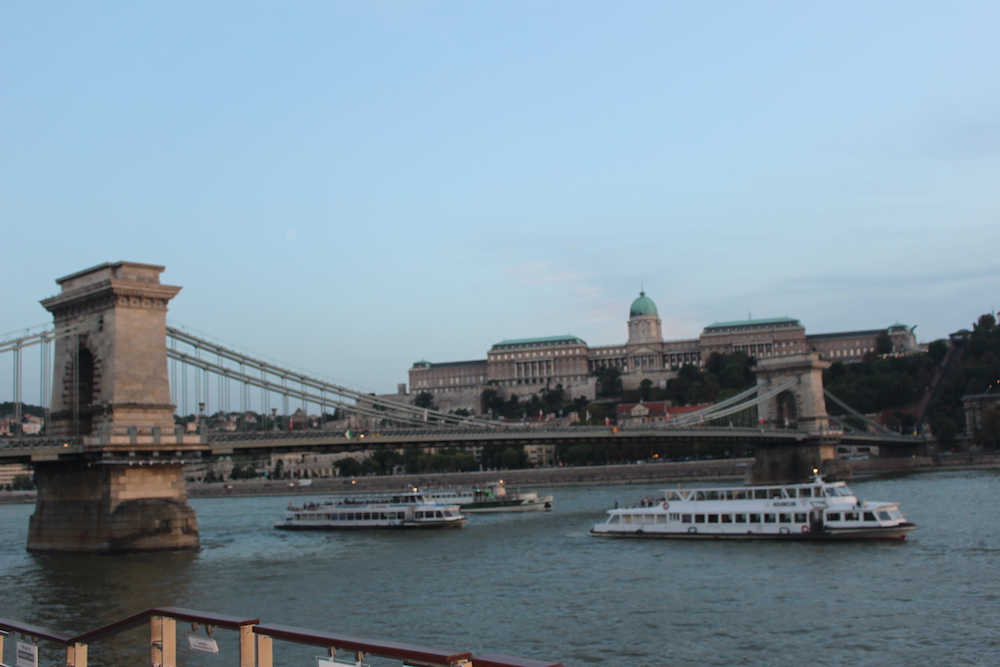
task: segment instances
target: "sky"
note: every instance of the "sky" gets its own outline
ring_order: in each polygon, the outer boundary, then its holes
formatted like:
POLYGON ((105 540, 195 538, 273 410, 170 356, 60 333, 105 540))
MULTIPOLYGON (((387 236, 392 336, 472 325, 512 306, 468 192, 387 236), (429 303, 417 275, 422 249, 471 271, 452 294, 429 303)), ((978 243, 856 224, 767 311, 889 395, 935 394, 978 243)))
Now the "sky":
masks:
MULTIPOLYGON (((573 1, 484 1, 180 0, 164 3, 0 1, 0 281, 0 341, 43 328, 53 320, 39 302, 59 292, 56 279, 106 262, 127 261, 165 266, 161 282, 183 288, 170 304, 167 323, 226 346, 353 388, 392 393, 414 363, 484 359, 491 345, 509 339, 573 334, 596 346, 624 343, 630 303, 643 291, 657 303, 665 339, 691 339, 713 322, 793 316, 812 334, 882 328, 901 321, 924 343, 941 338, 1000 308, 1000 2, 573 1)), ((0 355, 0 400, 10 400, 11 354, 0 355)))

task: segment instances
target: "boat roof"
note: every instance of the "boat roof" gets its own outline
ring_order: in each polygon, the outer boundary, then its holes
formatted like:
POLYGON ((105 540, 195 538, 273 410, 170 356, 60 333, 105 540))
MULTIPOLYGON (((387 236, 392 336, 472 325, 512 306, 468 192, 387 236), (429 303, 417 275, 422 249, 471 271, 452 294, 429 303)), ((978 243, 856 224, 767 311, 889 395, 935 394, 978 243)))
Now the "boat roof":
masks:
POLYGON ((779 484, 761 484, 734 486, 689 487, 675 487, 664 490, 674 491, 680 489, 685 491, 690 490, 696 491, 701 490, 709 491, 730 490, 764 489, 785 488, 794 488, 813 487, 819 485, 827 487, 844 487, 847 483, 841 480, 835 481, 826 481, 820 475, 816 474, 813 480, 803 482, 779 484))

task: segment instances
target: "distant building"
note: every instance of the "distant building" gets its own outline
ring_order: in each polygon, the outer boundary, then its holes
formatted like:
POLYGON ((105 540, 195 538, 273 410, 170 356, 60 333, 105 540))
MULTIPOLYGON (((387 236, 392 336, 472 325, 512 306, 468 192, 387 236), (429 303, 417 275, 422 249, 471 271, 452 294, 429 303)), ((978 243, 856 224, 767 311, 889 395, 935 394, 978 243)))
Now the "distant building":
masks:
POLYGON ((974 435, 981 425, 986 412, 994 410, 1000 410, 1000 393, 984 393, 980 394, 973 394, 962 396, 962 400, 965 416, 966 427, 965 434, 970 437, 974 435))
MULTIPOLYGON (((438 409, 447 410, 474 404, 478 402, 477 388, 486 385, 489 379, 487 372, 487 360, 482 360, 459 362, 433 363, 421 360, 415 363, 409 373, 409 379, 411 394, 415 395, 425 392, 433 395, 438 409)), ((397 395, 405 396, 405 386, 397 395)))
POLYGON ((0 464, 0 487, 6 487, 12 485, 15 479, 20 476, 25 476, 32 479, 34 472, 33 467, 29 464, 14 463, 12 464, 0 464))
POLYGON ((854 362, 879 352, 880 339, 884 338, 890 354, 907 354, 919 351, 912 328, 898 323, 884 329, 825 334, 807 335, 803 325, 794 318, 752 319, 712 324, 706 327, 697 339, 663 340, 661 321, 656 304, 642 291, 630 306, 627 342, 617 345, 591 346, 576 336, 566 335, 500 341, 490 348, 485 360, 437 363, 421 360, 409 370, 410 395, 400 391, 397 400, 405 396, 412 402, 416 395, 426 392, 432 395, 438 408, 444 410, 465 408, 478 415, 482 391, 490 386, 504 395, 515 393, 522 396, 563 388, 567 397, 596 398, 595 371, 602 368, 618 368, 624 389, 637 389, 645 379, 663 389, 684 365, 703 366, 713 353, 724 354, 743 352, 757 359, 816 351, 828 361, 854 362))
POLYGON ((550 467, 555 464, 556 446, 545 444, 524 444, 524 451, 529 467, 550 467))
POLYGON ((671 406, 668 401, 654 401, 626 404, 619 404, 616 408, 616 423, 621 426, 661 423, 666 423, 676 416, 704 409, 709 405, 677 406, 671 406))

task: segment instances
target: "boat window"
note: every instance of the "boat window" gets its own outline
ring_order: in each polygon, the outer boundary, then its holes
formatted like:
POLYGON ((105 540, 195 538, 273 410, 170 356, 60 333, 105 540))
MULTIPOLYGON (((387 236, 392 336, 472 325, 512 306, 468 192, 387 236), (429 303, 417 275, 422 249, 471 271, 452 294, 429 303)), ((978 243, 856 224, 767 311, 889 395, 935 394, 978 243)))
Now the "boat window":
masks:
POLYGON ((719 523, 719 516, 716 514, 709 514, 708 516, 707 514, 708 523, 712 523, 716 524, 719 523))
POLYGON ((705 492, 703 491, 696 491, 694 495, 694 499, 698 501, 705 500, 705 492))
POLYGON ((791 514, 785 513, 781 513, 777 516, 779 516, 779 523, 792 523, 792 518, 791 514))
POLYGON ((807 515, 804 513, 795 513, 794 518, 794 523, 807 523, 807 515))
POLYGON ((683 514, 681 519, 682 523, 692 523, 692 515, 690 514, 683 514))
POLYGON ((859 520, 859 516, 857 512, 844 512, 844 521, 855 521, 859 520))
POLYGON ((838 512, 827 512, 826 516, 826 520, 831 521, 841 521, 841 514, 838 512))
POLYGON ((749 522, 752 523, 761 523, 761 515, 756 513, 752 513, 750 514, 749 515, 749 522))
POLYGON ((785 496, 789 498, 796 498, 797 496, 797 489, 793 488, 789 488, 784 490, 785 492, 785 496))
POLYGON ((850 496, 854 495, 852 490, 846 486, 837 488, 839 495, 844 496, 850 496))
POLYGON ((763 515, 763 522, 766 523, 775 523, 776 521, 776 514, 767 513, 763 515))
POLYGON ((749 492, 745 490, 736 490, 734 495, 734 499, 739 500, 743 500, 749 498, 749 492))
POLYGON ((671 501, 676 501, 681 499, 681 494, 675 491, 666 491, 666 500, 671 501))
POLYGON ((768 489, 754 489, 754 499, 768 499, 768 489))
POLYGON ((680 520, 680 514, 678 513, 670 513, 668 516, 668 520, 671 522, 676 522, 680 520))
POLYGON ((705 500, 719 500, 719 492, 715 491, 707 491, 705 494, 705 500))
POLYGON ((745 523, 747 522, 747 518, 746 514, 735 514, 734 517, 734 522, 737 523, 745 523))
POLYGON ((609 518, 608 523, 611 524, 615 524, 620 523, 620 515, 611 515, 609 518))
POLYGON ((782 489, 779 488, 769 489, 769 498, 773 499, 782 497, 782 489))
POLYGON ((892 517, 891 517, 889 512, 885 511, 879 511, 878 514, 878 518, 881 520, 885 521, 889 521, 892 517))
POLYGON ((863 520, 866 521, 875 521, 875 515, 871 512, 867 512, 867 511, 863 513, 863 520))
POLYGON ((664 514, 658 514, 660 515, 656 515, 656 523, 661 524, 665 524, 667 520, 667 516, 664 514))
POLYGON ((837 493, 836 489, 832 487, 827 487, 825 488, 826 496, 830 497, 834 497, 838 494, 837 493))
POLYGON ((692 494, 688 491, 678 491, 678 495, 684 500, 690 500, 692 494))
POLYGON ((627 524, 631 524, 632 522, 632 515, 627 514, 623 515, 622 514, 623 523, 627 524))
POLYGON ((728 514, 722 514, 724 515, 720 515, 720 522, 724 524, 728 524, 732 523, 732 515, 728 514))
POLYGON ((694 516, 694 522, 697 523, 705 523, 705 515, 701 514, 697 514, 695 515, 694 516))

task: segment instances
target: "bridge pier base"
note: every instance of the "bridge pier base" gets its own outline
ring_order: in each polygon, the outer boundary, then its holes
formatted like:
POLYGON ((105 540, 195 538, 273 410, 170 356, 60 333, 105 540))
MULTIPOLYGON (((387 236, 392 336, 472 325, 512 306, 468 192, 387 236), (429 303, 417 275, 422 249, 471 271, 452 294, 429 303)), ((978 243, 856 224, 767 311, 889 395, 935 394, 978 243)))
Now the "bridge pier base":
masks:
POLYGON ((50 462, 36 464, 35 479, 38 491, 35 512, 30 519, 27 550, 41 552, 116 553, 163 550, 196 549, 200 546, 197 518, 193 509, 188 505, 181 464, 128 465, 120 464, 82 466, 75 464, 50 462))
POLYGON ((802 444, 758 446, 755 459, 750 471, 748 484, 786 484, 806 482, 812 479, 814 468, 830 480, 850 476, 850 469, 836 458, 835 444, 823 443, 806 446, 802 444))

